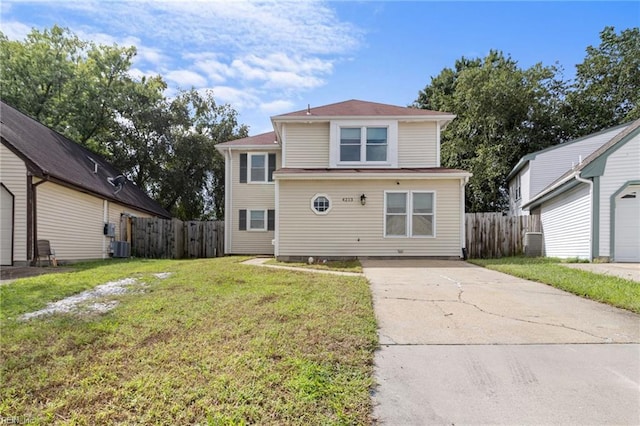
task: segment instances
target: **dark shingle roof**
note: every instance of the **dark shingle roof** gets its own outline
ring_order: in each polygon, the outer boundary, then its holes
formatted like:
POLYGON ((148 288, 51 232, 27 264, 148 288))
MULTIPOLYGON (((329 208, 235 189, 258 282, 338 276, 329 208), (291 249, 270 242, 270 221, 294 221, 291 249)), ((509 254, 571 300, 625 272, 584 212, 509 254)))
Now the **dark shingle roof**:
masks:
POLYGON ((450 113, 414 108, 404 107, 358 100, 350 100, 318 107, 314 107, 277 116, 272 118, 300 117, 314 117, 365 116, 436 116, 451 115, 450 113))
POLYGON ((23 160, 32 174, 45 179, 51 179, 91 194, 158 216, 169 218, 170 214, 136 185, 129 181, 123 186, 122 190, 115 194, 115 187, 108 182, 107 177, 116 177, 122 173, 115 169, 102 157, 88 150, 12 107, 0 100, 0 134, 3 144, 23 160), (97 173, 93 173, 97 164, 97 173))
POLYGON ((279 148, 279 145, 275 142, 277 138, 275 132, 272 131, 254 136, 233 140, 228 142, 222 143, 216 145, 217 148, 223 147, 246 146, 274 146, 279 148))

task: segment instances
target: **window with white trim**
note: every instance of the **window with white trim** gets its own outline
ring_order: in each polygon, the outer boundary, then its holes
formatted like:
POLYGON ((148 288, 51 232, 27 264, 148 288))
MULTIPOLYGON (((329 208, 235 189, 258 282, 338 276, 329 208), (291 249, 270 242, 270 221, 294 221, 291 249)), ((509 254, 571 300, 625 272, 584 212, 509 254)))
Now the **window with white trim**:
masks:
POLYGON ((249 182, 267 182, 267 154, 249 154, 249 182))
POLYGON ((331 123, 330 167, 360 167, 364 166, 383 167, 397 167, 397 122, 380 120, 365 120, 361 121, 335 121, 331 123))
POLYGON ((326 215, 330 211, 331 207, 331 201, 329 197, 325 194, 317 194, 312 197, 311 202, 311 208, 313 212, 319 215, 326 215))
POLYGON ((239 183, 273 183, 273 174, 276 168, 276 153, 239 153, 239 183))
POLYGON ((251 231, 264 231, 267 229, 266 210, 248 210, 247 221, 247 229, 251 231))
POLYGON ((431 237, 435 236, 435 193, 424 191, 386 191, 385 196, 385 237, 431 237))
POLYGON ((387 127, 340 127, 340 162, 387 162, 388 132, 387 127))

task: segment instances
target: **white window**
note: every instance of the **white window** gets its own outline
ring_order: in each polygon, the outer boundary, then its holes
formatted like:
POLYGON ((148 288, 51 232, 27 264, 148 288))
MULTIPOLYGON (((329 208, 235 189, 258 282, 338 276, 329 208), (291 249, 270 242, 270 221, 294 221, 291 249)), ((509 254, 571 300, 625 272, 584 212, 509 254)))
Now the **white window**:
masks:
POLYGON ((412 213, 411 236, 434 236, 434 194, 431 192, 412 192, 412 213))
POLYGON ((516 177, 513 189, 514 189, 514 198, 516 201, 521 199, 521 176, 518 174, 516 177))
POLYGON ((385 220, 385 236, 408 236, 407 209, 407 193, 404 192, 400 193, 388 192, 386 195, 385 207, 386 211, 385 220))
POLYGON ((311 208, 313 212, 319 215, 326 215, 330 211, 331 207, 331 201, 329 197, 325 194, 317 194, 312 197, 311 202, 311 208))
POLYGON ((391 121, 365 120, 361 121, 335 121, 331 123, 330 132, 331 145, 330 150, 330 167, 397 167, 397 122, 391 121))
POLYGON ((431 237, 435 236, 435 194, 431 192, 414 191, 408 192, 391 192, 389 191, 385 193, 385 237, 431 237))
POLYGON ((248 223, 247 229, 251 231, 264 231, 267 229, 266 212, 265 210, 249 210, 247 219, 248 223))
POLYGON ((267 173, 268 169, 267 164, 267 154, 249 154, 249 171, 250 169, 249 177, 250 175, 249 182, 267 182, 267 173))

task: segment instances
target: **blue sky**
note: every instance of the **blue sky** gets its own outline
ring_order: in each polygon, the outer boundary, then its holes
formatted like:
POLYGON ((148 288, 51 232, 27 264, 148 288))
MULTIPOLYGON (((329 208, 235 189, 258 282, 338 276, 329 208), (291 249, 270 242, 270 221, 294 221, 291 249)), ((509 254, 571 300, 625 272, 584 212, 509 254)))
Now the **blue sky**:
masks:
POLYGON ((567 77, 573 76, 575 65, 584 59, 586 46, 599 44, 598 34, 607 24, 619 30, 640 26, 640 2, 506 2, 294 1, 243 2, 239 1, 26 1, 3 0, 0 4, 0 29, 11 39, 23 39, 33 26, 41 30, 57 24, 69 28, 81 38, 105 44, 135 45, 139 51, 131 71, 134 76, 161 74, 169 84, 168 97, 179 88, 213 89, 217 102, 231 104, 239 113, 240 122, 249 125, 251 135, 271 130, 269 116, 350 99, 359 99, 398 105, 410 105, 434 76, 461 57, 483 57, 492 49, 502 50, 526 68, 540 61, 547 66, 557 62, 563 66, 567 77))

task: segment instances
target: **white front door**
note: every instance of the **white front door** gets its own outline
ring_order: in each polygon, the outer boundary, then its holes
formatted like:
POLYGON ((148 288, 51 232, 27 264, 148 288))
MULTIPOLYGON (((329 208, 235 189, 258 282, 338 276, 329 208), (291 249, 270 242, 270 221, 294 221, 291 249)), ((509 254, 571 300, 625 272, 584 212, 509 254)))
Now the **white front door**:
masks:
POLYGON ((0 265, 8 266, 12 265, 13 229, 13 221, 14 197, 4 186, 0 185, 0 265))
POLYGON ((631 186, 615 198, 615 242, 614 261, 619 262, 640 262, 640 186, 631 186))

